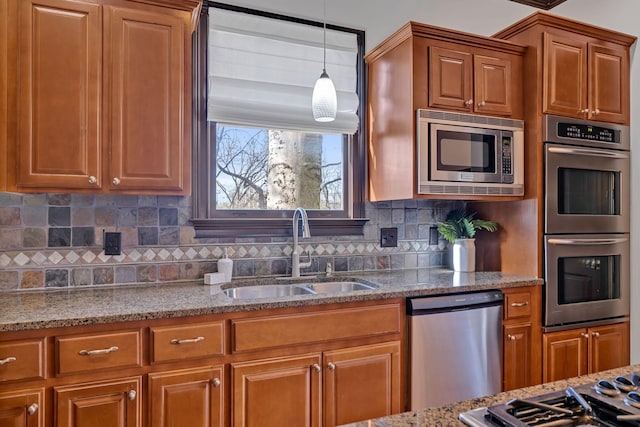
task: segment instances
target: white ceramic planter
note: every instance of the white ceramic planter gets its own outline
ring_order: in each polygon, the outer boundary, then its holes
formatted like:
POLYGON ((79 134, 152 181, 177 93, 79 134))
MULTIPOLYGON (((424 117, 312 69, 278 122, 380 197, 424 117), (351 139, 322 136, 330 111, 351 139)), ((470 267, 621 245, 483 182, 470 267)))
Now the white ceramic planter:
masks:
POLYGON ((457 272, 475 272, 475 255, 476 251, 475 246, 475 239, 456 239, 453 245, 453 269, 457 272))

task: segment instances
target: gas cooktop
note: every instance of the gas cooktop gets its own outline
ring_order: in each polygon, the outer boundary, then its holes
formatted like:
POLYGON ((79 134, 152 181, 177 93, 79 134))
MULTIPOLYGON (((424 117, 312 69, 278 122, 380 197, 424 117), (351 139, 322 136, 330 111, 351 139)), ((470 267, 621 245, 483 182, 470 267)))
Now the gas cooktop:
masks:
POLYGON ((634 373, 626 376, 604 379, 577 387, 524 399, 516 399, 498 405, 480 408, 460 414, 459 419, 464 423, 473 427, 499 426, 504 427, 517 427, 536 426, 541 427, 570 426, 640 426, 640 373, 634 373))

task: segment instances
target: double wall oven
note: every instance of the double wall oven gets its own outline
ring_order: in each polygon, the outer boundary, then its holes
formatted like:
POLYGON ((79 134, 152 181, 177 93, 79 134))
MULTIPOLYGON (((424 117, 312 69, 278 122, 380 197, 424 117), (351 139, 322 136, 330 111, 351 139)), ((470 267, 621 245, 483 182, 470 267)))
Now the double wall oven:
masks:
POLYGON ((550 329, 566 325, 597 321, 604 322, 629 315, 630 272, 629 217, 630 197, 630 139, 628 126, 547 115, 544 119, 545 163, 545 234, 544 238, 546 287, 544 325, 550 329))

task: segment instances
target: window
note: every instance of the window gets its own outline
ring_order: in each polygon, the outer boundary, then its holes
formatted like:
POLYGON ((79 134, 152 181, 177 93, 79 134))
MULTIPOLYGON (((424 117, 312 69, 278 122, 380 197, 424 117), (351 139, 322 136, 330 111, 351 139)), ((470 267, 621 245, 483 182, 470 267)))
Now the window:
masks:
POLYGON ((363 61, 364 33, 359 31, 327 25, 327 70, 338 91, 338 116, 333 123, 314 123, 311 112, 311 92, 323 66, 323 29, 322 24, 215 3, 205 4, 195 42, 194 77, 195 154, 194 159, 194 225, 197 237, 211 237, 253 235, 286 235, 291 233, 291 216, 296 207, 307 208, 313 235, 363 234, 364 142, 360 130, 363 119, 363 61))

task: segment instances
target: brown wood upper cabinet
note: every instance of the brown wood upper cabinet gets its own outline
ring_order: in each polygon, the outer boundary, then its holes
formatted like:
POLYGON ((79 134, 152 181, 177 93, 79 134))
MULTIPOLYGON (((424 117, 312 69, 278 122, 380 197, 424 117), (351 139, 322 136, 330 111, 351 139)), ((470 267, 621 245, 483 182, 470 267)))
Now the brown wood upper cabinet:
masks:
POLYGON ((95 2, 61 0, 25 0, 19 2, 18 49, 19 75, 15 191, 75 191, 150 194, 187 194, 190 190, 190 78, 191 14, 187 11, 116 0, 105 6, 95 2))
POLYGON ((630 90, 628 49, 616 46, 610 47, 601 45, 586 37, 574 34, 564 36, 560 35, 544 33, 544 84, 545 92, 543 109, 545 113, 610 122, 629 123, 629 92, 630 90))
POLYGON ((450 109, 473 113, 510 116, 513 110, 512 81, 511 61, 506 58, 501 58, 435 46, 430 46, 429 51, 429 107, 444 109, 450 109))

